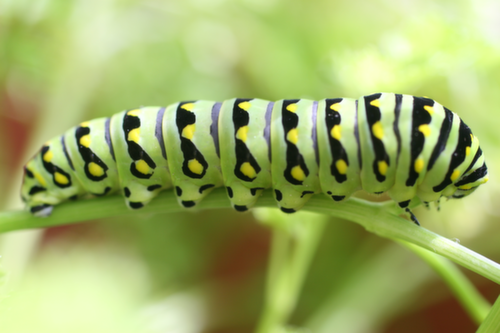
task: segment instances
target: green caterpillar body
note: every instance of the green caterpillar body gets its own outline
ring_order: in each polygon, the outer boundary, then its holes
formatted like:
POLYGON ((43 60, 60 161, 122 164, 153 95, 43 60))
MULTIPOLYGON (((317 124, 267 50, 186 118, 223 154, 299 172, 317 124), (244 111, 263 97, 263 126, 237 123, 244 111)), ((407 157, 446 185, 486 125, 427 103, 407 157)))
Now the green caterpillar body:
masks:
POLYGON ((217 187, 225 186, 229 199, 236 210, 244 211, 253 206, 264 189, 273 188, 277 204, 284 212, 291 213, 299 209, 315 194, 324 193, 336 201, 342 201, 361 189, 371 193, 386 193, 405 210, 416 197, 426 203, 439 200, 442 196, 461 199, 487 181, 487 169, 478 140, 458 116, 432 99, 389 93, 378 93, 357 99, 338 98, 315 101, 303 99, 268 101, 257 99, 232 99, 221 102, 203 101, 180 102, 166 107, 144 107, 119 113, 111 117, 92 120, 70 129, 64 134, 47 142, 25 167, 22 197, 33 214, 40 216, 49 216, 53 206, 67 200, 90 195, 99 196, 122 192, 129 207, 135 209, 143 207, 163 189, 175 188, 179 203, 184 207, 192 207, 217 187))

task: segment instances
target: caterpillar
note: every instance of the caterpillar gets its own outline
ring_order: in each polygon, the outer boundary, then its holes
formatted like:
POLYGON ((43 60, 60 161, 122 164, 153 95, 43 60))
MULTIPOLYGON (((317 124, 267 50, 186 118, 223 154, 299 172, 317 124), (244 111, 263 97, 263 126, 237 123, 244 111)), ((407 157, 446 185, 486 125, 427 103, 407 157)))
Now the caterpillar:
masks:
POLYGON ((82 123, 44 144, 38 153, 25 165, 21 197, 33 215, 48 217, 54 206, 64 201, 89 196, 101 196, 122 192, 129 208, 136 209, 143 207, 162 190, 173 188, 181 206, 189 208, 194 206, 215 188, 225 186, 231 205, 238 211, 245 211, 252 207, 265 189, 272 188, 279 208, 286 213, 296 212, 315 194, 322 193, 332 198, 332 202, 343 201, 359 190, 377 194, 386 193, 418 223, 408 207, 413 199, 427 204, 443 197, 462 199, 488 180, 486 164, 478 139, 458 116, 432 99, 392 93, 377 93, 356 99, 336 98, 315 101, 304 99, 286 99, 273 102, 251 98, 237 98, 219 102, 201 100, 179 102, 166 107, 143 107, 118 113, 109 118, 100 118, 82 123))

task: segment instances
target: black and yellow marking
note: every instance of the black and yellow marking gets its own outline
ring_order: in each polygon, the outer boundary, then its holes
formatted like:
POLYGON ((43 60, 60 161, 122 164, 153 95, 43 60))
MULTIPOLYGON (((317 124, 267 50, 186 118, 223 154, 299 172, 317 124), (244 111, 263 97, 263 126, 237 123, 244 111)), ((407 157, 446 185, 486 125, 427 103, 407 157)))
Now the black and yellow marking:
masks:
POLYGON ((298 132, 299 118, 297 114, 295 113, 299 99, 294 100, 284 100, 282 106, 282 124, 284 132, 284 137, 286 144, 286 167, 283 174, 285 179, 292 185, 302 185, 305 178, 310 174, 303 156, 299 151, 297 146, 298 138, 298 132))
POLYGON ((432 188, 436 192, 440 192, 444 190, 447 186, 458 180, 461 174, 457 169, 458 166, 463 163, 466 157, 467 148, 471 146, 472 142, 472 134, 468 126, 460 119, 459 132, 459 136, 458 143, 454 152, 451 157, 451 160, 447 171, 442 182, 438 185, 432 188))
MULTIPOLYGON (((486 177, 487 173, 487 168, 486 163, 483 163, 483 165, 470 174, 463 178, 459 181, 454 184, 457 187, 465 187, 466 185, 474 183, 483 178, 486 177)), ((474 165, 477 160, 475 156, 474 161, 470 165, 474 165)), ((482 154, 477 154, 476 154, 477 158, 482 154)), ((466 174, 470 169, 463 173, 466 174)), ((478 153, 481 151, 479 149, 478 153)))
POLYGON ((75 131, 75 136, 78 147, 78 150, 82 158, 85 163, 84 167, 84 171, 87 178, 92 181, 101 181, 107 177, 108 166, 89 148, 91 143, 91 131, 90 127, 86 126, 78 126, 75 131))
MULTIPOLYGON (((31 196, 36 195, 34 194, 46 191, 47 191, 47 188, 42 186, 37 185, 33 185, 29 190, 28 195, 31 196)), ((24 169, 24 177, 32 179, 35 179, 35 177, 32 171, 30 170, 25 166, 23 169, 24 169)), ((28 201, 27 200, 27 197, 26 199, 23 195, 21 197, 24 202, 28 201)))
POLYGON ((57 187, 62 188, 68 188, 72 186, 72 183, 70 174, 66 172, 62 169, 52 163, 53 153, 49 146, 43 146, 41 150, 40 157, 43 165, 46 171, 52 175, 53 182, 57 187))
POLYGON ((381 94, 379 93, 363 97, 365 101, 366 117, 370 131, 371 140, 375 157, 372 166, 373 173, 374 173, 378 182, 382 182, 386 180, 386 174, 388 169, 391 164, 390 158, 386 151, 384 144, 382 140, 384 136, 384 129, 381 122, 380 101, 381 94))
POLYGON ((261 168, 255 158, 250 151, 247 145, 247 137, 249 122, 250 118, 248 112, 251 106, 251 99, 236 99, 233 107, 232 118, 234 128, 235 148, 235 152, 236 162, 234 170, 234 174, 239 179, 248 182, 254 181, 261 170, 261 168))
POLYGON ((340 103, 342 102, 342 98, 338 98, 334 99, 326 99, 325 108, 325 123, 329 134, 328 138, 332 160, 330 168, 331 175, 333 175, 338 183, 342 183, 347 180, 347 176, 346 176, 349 165, 349 157, 344 147, 341 142, 342 130, 340 108, 340 103))
MULTIPOLYGON (((482 177, 473 180, 473 177, 470 176, 473 174, 468 175, 468 173, 482 155, 482 151, 481 148, 478 148, 474 157, 472 161, 469 165, 467 169, 463 172, 463 175, 467 175, 467 177, 462 178, 456 183, 455 184, 456 187, 464 185, 468 183, 472 183, 482 178, 482 177), (469 181, 465 182, 464 182, 466 178, 470 179, 469 181)), ((482 176, 486 176, 487 169, 485 163, 483 163, 483 166, 473 172, 478 175, 481 173, 476 173, 484 167, 484 172, 486 173, 482 176)))
POLYGON ((141 110, 132 110, 125 113, 122 126, 128 148, 128 154, 133 161, 130 165, 130 171, 133 176, 142 179, 150 179, 154 173, 154 169, 156 168, 156 164, 147 152, 142 147, 139 142, 140 138, 140 132, 141 122, 138 115, 141 110))
POLYGON ((445 117, 441 125, 437 143, 435 145, 430 158, 429 159, 427 167, 427 170, 431 170, 435 163, 438 158, 446 147, 450 133, 452 127, 454 114, 448 109, 444 108, 445 113, 445 117))
POLYGON ((434 101, 430 99, 421 97, 414 97, 413 104, 413 110, 411 130, 411 138, 410 149, 411 155, 410 164, 408 172, 408 177, 406 181, 406 186, 414 186, 420 174, 424 167, 424 160, 419 157, 423 149, 426 142, 426 138, 429 134, 430 129, 429 125, 431 121, 433 112, 434 101))
POLYGON ((192 141, 195 131, 196 119, 196 115, 191 111, 195 102, 195 101, 180 102, 176 111, 176 123, 181 143, 180 147, 183 154, 184 162, 183 160, 182 171, 188 177, 196 179, 200 179, 204 177, 208 168, 208 164, 202 153, 197 149, 195 144, 192 141))

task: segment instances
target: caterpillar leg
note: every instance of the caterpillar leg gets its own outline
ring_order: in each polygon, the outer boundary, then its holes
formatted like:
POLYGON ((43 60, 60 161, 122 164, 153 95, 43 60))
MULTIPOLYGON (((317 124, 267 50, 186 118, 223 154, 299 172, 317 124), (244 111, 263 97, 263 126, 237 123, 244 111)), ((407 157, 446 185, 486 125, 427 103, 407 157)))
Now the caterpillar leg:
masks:
POLYGON ((418 226, 420 226, 420 224, 418 220, 414 214, 413 214, 409 208, 406 208, 405 211, 409 214, 412 221, 418 226))

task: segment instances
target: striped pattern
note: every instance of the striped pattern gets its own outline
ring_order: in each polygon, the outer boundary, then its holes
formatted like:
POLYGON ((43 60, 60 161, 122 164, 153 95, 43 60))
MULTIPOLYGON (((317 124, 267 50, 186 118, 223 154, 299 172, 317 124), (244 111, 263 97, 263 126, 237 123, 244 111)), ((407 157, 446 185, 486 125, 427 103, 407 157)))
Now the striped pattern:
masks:
POLYGON ((371 193, 386 193, 404 209, 416 198, 426 203, 445 197, 460 198, 469 194, 487 180, 487 169, 478 140, 458 116, 432 99, 389 93, 378 93, 357 99, 336 98, 313 101, 304 99, 282 100, 273 102, 257 99, 232 99, 221 102, 203 101, 186 101, 163 107, 146 107, 122 112, 110 117, 85 122, 69 130, 62 136, 48 141, 25 167, 22 197, 33 214, 48 216, 53 206, 63 201, 84 196, 89 193, 97 196, 123 192, 128 207, 135 209, 143 207, 162 190, 174 188, 180 204, 185 207, 193 207, 214 188, 224 186, 234 209, 243 212, 253 206, 264 189, 273 188, 278 206, 285 212, 293 212, 301 208, 314 194, 323 193, 336 201, 342 201, 361 189, 371 193))

